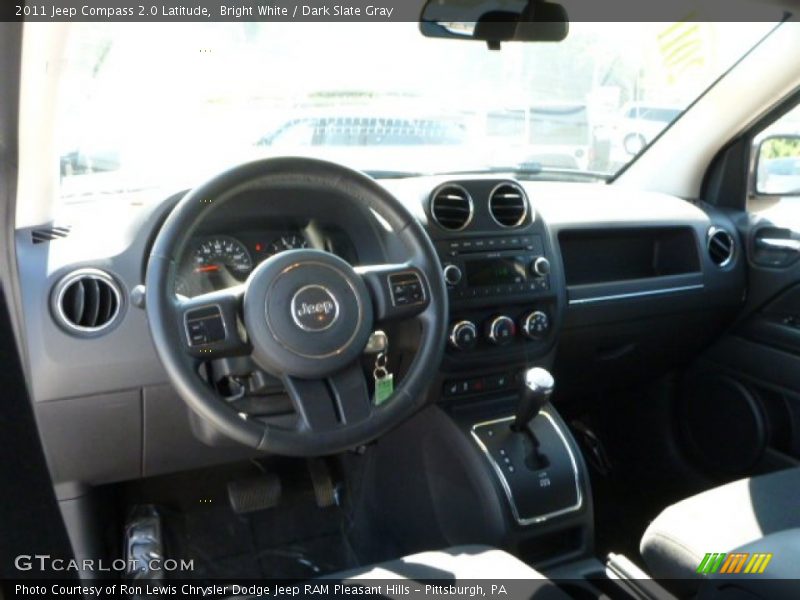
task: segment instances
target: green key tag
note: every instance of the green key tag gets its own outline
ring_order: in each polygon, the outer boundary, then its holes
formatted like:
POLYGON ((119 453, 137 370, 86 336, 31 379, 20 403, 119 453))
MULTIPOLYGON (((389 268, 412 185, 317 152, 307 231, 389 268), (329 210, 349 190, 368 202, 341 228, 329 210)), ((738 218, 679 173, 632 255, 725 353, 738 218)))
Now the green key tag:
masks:
POLYGON ((373 375, 375 384, 375 394, 374 403, 377 407, 384 402, 392 395, 394 387, 393 382, 393 374, 389 373, 386 367, 388 363, 388 358, 384 350, 376 356, 375 366, 373 371, 373 375))
POLYGON ((385 375, 375 377, 375 397, 374 402, 377 407, 388 399, 392 395, 394 387, 393 380, 393 374, 389 373, 384 370, 385 375))

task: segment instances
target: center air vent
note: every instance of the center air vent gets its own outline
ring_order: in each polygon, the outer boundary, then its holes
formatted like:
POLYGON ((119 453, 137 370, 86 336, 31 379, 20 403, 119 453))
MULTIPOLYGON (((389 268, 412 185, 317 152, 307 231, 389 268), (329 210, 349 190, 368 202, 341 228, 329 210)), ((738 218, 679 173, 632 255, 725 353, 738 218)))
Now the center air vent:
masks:
POLYGON ((96 335, 112 326, 120 314, 122 306, 122 293, 116 281, 106 272, 96 269, 87 268, 77 270, 67 275, 58 282, 53 290, 52 301, 53 312, 58 323, 70 333, 86 336, 96 335))
POLYGON ((492 216, 497 223, 504 227, 517 227, 523 223, 528 213, 528 201, 524 192, 520 186, 512 183, 501 183, 493 189, 489 197, 489 210, 492 216))
POLYGON ((471 222, 474 209, 471 197, 463 187, 453 184, 446 184, 436 189, 432 195, 430 206, 431 215, 442 228, 453 231, 463 230, 471 222))
POLYGON ((727 231, 723 229, 713 227, 709 230, 708 237, 707 247, 709 255, 713 263, 720 267, 725 267, 732 261, 735 249, 735 244, 733 236, 727 231))

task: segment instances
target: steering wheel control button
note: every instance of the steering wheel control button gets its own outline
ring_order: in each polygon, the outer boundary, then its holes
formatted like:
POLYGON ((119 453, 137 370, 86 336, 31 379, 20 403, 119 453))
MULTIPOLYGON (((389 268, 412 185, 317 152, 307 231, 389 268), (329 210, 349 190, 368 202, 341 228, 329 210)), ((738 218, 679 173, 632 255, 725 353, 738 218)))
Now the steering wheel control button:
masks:
POLYGON ((291 316, 298 327, 309 332, 319 332, 327 330, 335 323, 339 316, 339 304, 334 294, 327 288, 321 285, 310 284, 302 287, 293 295, 290 306, 291 316))
POLYGON ((550 321, 548 316, 545 312, 537 310, 526 315, 523 319, 521 324, 521 328, 525 336, 532 340, 540 340, 546 337, 550 328, 550 321))
POLYGON ((462 278, 462 273, 461 269, 457 265, 449 264, 444 267, 443 272, 444 279, 448 286, 456 286, 461 282, 462 278))
POLYGON ((220 309, 216 304, 210 306, 189 310, 185 315, 185 329, 189 345, 193 347, 205 345, 223 341, 226 336, 225 328, 220 309))
POLYGON ((461 350, 465 350, 474 348, 477 342, 477 328, 473 322, 467 320, 463 320, 456 323, 452 326, 449 341, 452 347, 461 350))
POLYGON ((492 344, 499 345, 505 345, 512 342, 516 334, 516 326, 513 319, 505 315, 501 315, 492 319, 487 326, 487 337, 492 344))
POLYGON ((422 283, 418 275, 412 271, 402 273, 396 273, 388 275, 388 284, 391 292, 392 306, 397 307, 419 304, 425 302, 425 297, 422 283))

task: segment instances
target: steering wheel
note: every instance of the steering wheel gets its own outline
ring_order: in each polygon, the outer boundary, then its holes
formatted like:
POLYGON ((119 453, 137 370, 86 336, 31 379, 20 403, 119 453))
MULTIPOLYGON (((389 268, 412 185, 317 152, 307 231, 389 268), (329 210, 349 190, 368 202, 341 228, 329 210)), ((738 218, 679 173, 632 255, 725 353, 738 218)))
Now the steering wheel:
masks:
POLYGON ((447 328, 447 295, 436 252, 422 226, 400 202, 368 176, 332 163, 306 158, 274 158, 247 163, 220 174, 186 194, 167 217, 154 242, 147 267, 145 301, 149 325, 156 351, 176 391, 192 410, 226 436, 259 450, 292 456, 316 456, 340 452, 371 441, 401 423, 424 404, 426 387, 434 378, 442 358, 447 328), (272 256, 254 268, 243 285, 188 298, 174 294, 174 283, 179 261, 194 231, 211 211, 236 209, 231 200, 245 190, 263 190, 264 202, 271 202, 269 189, 323 190, 381 216, 406 253, 405 262, 355 267, 331 253, 313 249, 291 250, 272 256), (297 414, 291 422, 254 419, 236 411, 199 373, 200 364, 211 359, 248 354, 259 368, 280 378, 297 414), (388 400, 376 406, 359 360, 374 328, 385 321, 415 318, 421 325, 419 348, 406 373, 388 400))

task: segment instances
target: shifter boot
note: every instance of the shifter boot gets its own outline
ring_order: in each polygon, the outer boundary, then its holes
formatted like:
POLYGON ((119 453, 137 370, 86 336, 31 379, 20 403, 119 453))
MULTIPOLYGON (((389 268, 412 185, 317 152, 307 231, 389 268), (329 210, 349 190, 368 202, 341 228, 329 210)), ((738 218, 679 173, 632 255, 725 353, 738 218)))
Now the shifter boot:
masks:
POLYGON ((546 455, 540 451, 540 446, 538 440, 528 427, 526 429, 516 434, 523 438, 523 446, 525 454, 524 464, 530 471, 537 471, 548 467, 550 463, 546 455))

